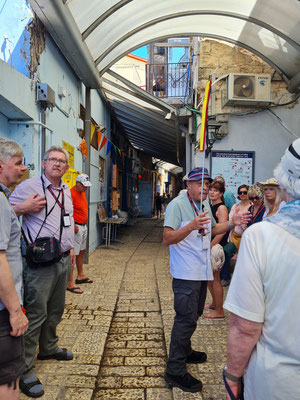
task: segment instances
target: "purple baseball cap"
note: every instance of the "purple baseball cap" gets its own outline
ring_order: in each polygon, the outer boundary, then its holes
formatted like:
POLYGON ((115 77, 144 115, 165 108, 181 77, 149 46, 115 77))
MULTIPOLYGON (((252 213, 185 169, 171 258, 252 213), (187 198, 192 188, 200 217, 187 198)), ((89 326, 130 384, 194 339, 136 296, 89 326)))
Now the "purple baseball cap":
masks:
POLYGON ((202 167, 197 167, 193 169, 188 173, 188 174, 184 176, 183 180, 188 181, 195 181, 202 180, 202 175, 203 177, 203 179, 207 179, 211 182, 213 181, 211 177, 210 177, 207 169, 202 167))

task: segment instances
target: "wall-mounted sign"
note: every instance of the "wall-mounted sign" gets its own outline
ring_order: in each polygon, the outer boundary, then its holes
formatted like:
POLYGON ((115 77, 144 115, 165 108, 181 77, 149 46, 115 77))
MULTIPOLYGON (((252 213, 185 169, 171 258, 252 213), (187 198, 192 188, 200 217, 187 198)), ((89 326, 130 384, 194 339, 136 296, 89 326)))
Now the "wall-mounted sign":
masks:
POLYGON ((255 152, 251 151, 250 152, 236 151, 211 151, 211 166, 210 170, 212 179, 213 178, 220 175, 224 178, 226 183, 226 187, 237 197, 237 188, 243 184, 250 185, 254 183, 254 172, 255 152))
POLYGON ((64 141, 62 141, 62 145, 63 149, 64 149, 68 152, 69 156, 69 167, 72 169, 74 169, 74 146, 73 146, 68 143, 64 141))

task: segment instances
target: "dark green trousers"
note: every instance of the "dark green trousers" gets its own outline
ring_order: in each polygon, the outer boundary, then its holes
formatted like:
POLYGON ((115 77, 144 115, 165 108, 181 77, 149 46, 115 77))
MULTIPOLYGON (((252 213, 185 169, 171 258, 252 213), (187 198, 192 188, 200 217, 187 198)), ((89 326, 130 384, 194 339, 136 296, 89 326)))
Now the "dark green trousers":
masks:
POLYGON ((39 355, 49 355, 55 353, 58 347, 57 345, 58 339, 56 332, 56 328, 60 321, 64 310, 66 289, 70 274, 71 264, 70 256, 66 256, 56 263, 48 267, 32 268, 26 264, 24 267, 24 304, 26 311, 26 315, 29 321, 29 327, 24 336, 25 344, 25 369, 22 374, 23 379, 35 374, 34 367, 34 358, 37 346, 39 343, 39 355))

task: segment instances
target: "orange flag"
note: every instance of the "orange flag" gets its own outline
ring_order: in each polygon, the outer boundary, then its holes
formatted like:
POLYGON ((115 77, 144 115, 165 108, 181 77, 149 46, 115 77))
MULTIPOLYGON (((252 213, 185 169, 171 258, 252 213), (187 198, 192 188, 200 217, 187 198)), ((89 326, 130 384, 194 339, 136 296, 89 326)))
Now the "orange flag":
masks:
POLYGON ((87 159, 87 145, 85 139, 82 139, 82 140, 79 146, 81 152, 87 159))
POLYGON ((102 133, 99 129, 98 132, 98 146, 97 146, 99 150, 99 146, 101 141, 102 135, 102 133))
POLYGON ((107 139, 104 135, 103 138, 103 139, 99 149, 99 151, 103 148, 107 141, 107 139))

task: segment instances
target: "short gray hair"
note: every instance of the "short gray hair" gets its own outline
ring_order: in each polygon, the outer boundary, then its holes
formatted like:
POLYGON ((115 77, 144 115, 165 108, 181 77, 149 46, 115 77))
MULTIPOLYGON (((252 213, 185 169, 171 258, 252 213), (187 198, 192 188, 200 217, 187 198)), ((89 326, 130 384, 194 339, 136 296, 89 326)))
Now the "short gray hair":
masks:
POLYGON ((0 160, 4 163, 5 163, 11 158, 17 156, 23 157, 24 153, 20 145, 16 142, 9 139, 4 138, 0 138, 0 160))
POLYGON ((277 180, 280 185, 286 190, 287 194, 291 196, 296 199, 300 199, 300 179, 293 176, 287 173, 282 167, 281 163, 279 163, 273 172, 274 176, 277 180))
POLYGON ((49 155, 49 153, 53 151, 57 151, 63 153, 66 157, 67 165, 69 161, 69 155, 67 151, 63 148, 60 146, 54 146, 56 145, 52 146, 45 152, 43 159, 45 162, 48 159, 49 155))
POLYGON ((216 176, 214 179, 214 181, 220 181, 224 183, 225 185, 225 180, 223 176, 216 176))

